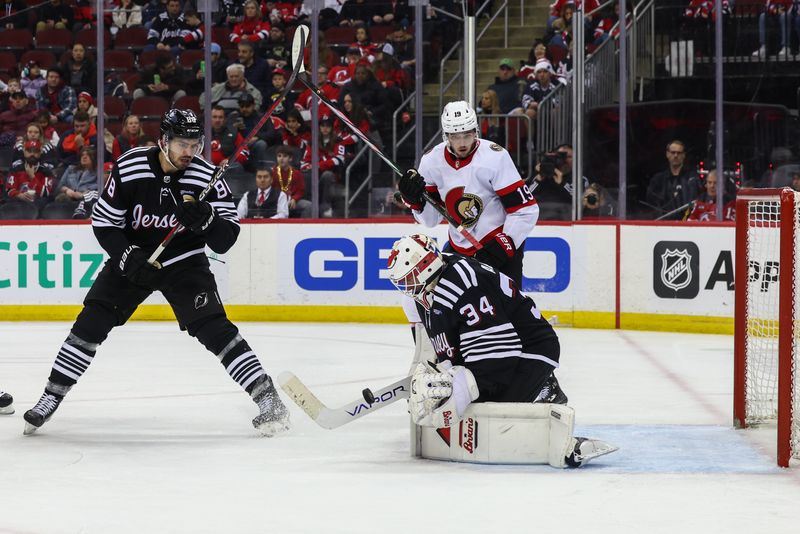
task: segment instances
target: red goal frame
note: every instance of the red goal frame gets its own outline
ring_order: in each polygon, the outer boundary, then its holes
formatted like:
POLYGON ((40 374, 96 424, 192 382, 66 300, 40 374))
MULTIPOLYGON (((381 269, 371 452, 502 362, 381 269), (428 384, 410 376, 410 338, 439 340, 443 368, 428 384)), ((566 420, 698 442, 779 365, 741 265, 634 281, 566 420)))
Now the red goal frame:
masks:
POLYGON ((777 189, 743 189, 738 192, 736 203, 735 259, 734 382, 734 425, 739 428, 747 428, 746 397, 746 370, 748 325, 747 310, 749 267, 747 254, 748 238, 748 202, 771 200, 779 202, 780 207, 779 266, 778 348, 777 431, 777 464, 788 468, 791 457, 792 397, 793 342, 795 325, 793 309, 793 295, 794 272, 797 267, 794 263, 795 224, 794 211, 797 207, 795 198, 796 194, 791 188, 777 189))

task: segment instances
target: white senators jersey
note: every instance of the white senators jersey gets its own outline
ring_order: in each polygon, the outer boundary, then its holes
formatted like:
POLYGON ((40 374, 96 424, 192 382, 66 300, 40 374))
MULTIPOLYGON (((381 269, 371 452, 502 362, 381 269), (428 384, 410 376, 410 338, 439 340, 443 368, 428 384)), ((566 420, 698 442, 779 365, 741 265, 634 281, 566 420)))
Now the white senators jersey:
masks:
MULTIPOLYGON (((482 244, 491 241, 499 232, 509 235, 518 249, 536 225, 539 214, 539 208, 532 194, 523 181, 507 151, 499 145, 478 139, 476 148, 467 158, 457 159, 447 148, 446 143, 440 143, 422 157, 418 170, 425 180, 428 193, 441 201, 449 213, 482 244)), ((463 255, 472 256, 476 251, 466 239, 451 225, 449 229, 449 241, 454 250, 463 255)), ((415 219, 426 226, 433 227, 444 218, 431 206, 426 204, 421 212, 413 211, 415 219)))

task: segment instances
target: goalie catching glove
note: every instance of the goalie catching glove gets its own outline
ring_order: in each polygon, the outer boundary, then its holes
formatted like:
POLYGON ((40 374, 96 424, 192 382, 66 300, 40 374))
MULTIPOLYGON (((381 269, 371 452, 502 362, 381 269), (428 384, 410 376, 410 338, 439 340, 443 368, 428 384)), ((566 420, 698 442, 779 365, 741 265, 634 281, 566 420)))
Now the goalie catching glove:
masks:
POLYGON ((414 423, 418 425, 439 428, 449 427, 459 420, 469 405, 479 397, 479 391, 474 377, 471 371, 462 366, 450 366, 449 361, 439 365, 439 369, 431 367, 428 363, 419 363, 414 370, 411 381, 411 393, 409 403, 409 409, 414 423))

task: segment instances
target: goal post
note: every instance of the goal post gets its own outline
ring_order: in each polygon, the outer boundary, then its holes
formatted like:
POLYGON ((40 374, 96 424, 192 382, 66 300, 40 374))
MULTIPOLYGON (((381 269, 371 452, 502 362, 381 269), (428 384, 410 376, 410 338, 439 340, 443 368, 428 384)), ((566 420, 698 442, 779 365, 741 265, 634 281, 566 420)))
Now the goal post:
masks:
POLYGON ((734 387, 734 425, 740 428, 772 421, 777 421, 777 464, 787 468, 792 458, 800 459, 800 395, 797 377, 798 317, 800 310, 800 277, 798 273, 798 253, 800 194, 788 188, 780 189, 743 189, 738 192, 736 201, 734 387))

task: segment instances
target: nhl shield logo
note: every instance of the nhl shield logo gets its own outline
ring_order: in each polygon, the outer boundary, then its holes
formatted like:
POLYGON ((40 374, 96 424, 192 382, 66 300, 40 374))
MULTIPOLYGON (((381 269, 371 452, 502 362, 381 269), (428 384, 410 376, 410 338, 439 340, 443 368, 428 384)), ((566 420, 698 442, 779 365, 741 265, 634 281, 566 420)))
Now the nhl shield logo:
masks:
POLYGON ((690 266, 691 256, 686 250, 671 250, 667 249, 662 255, 661 276, 662 281, 665 286, 676 291, 685 288, 691 283, 693 274, 690 266))
POLYGON ((656 243, 653 252, 653 286, 655 294, 659 297, 665 298, 693 299, 699 294, 699 263, 700 253, 697 245, 693 242, 669 241, 661 241, 656 243))

